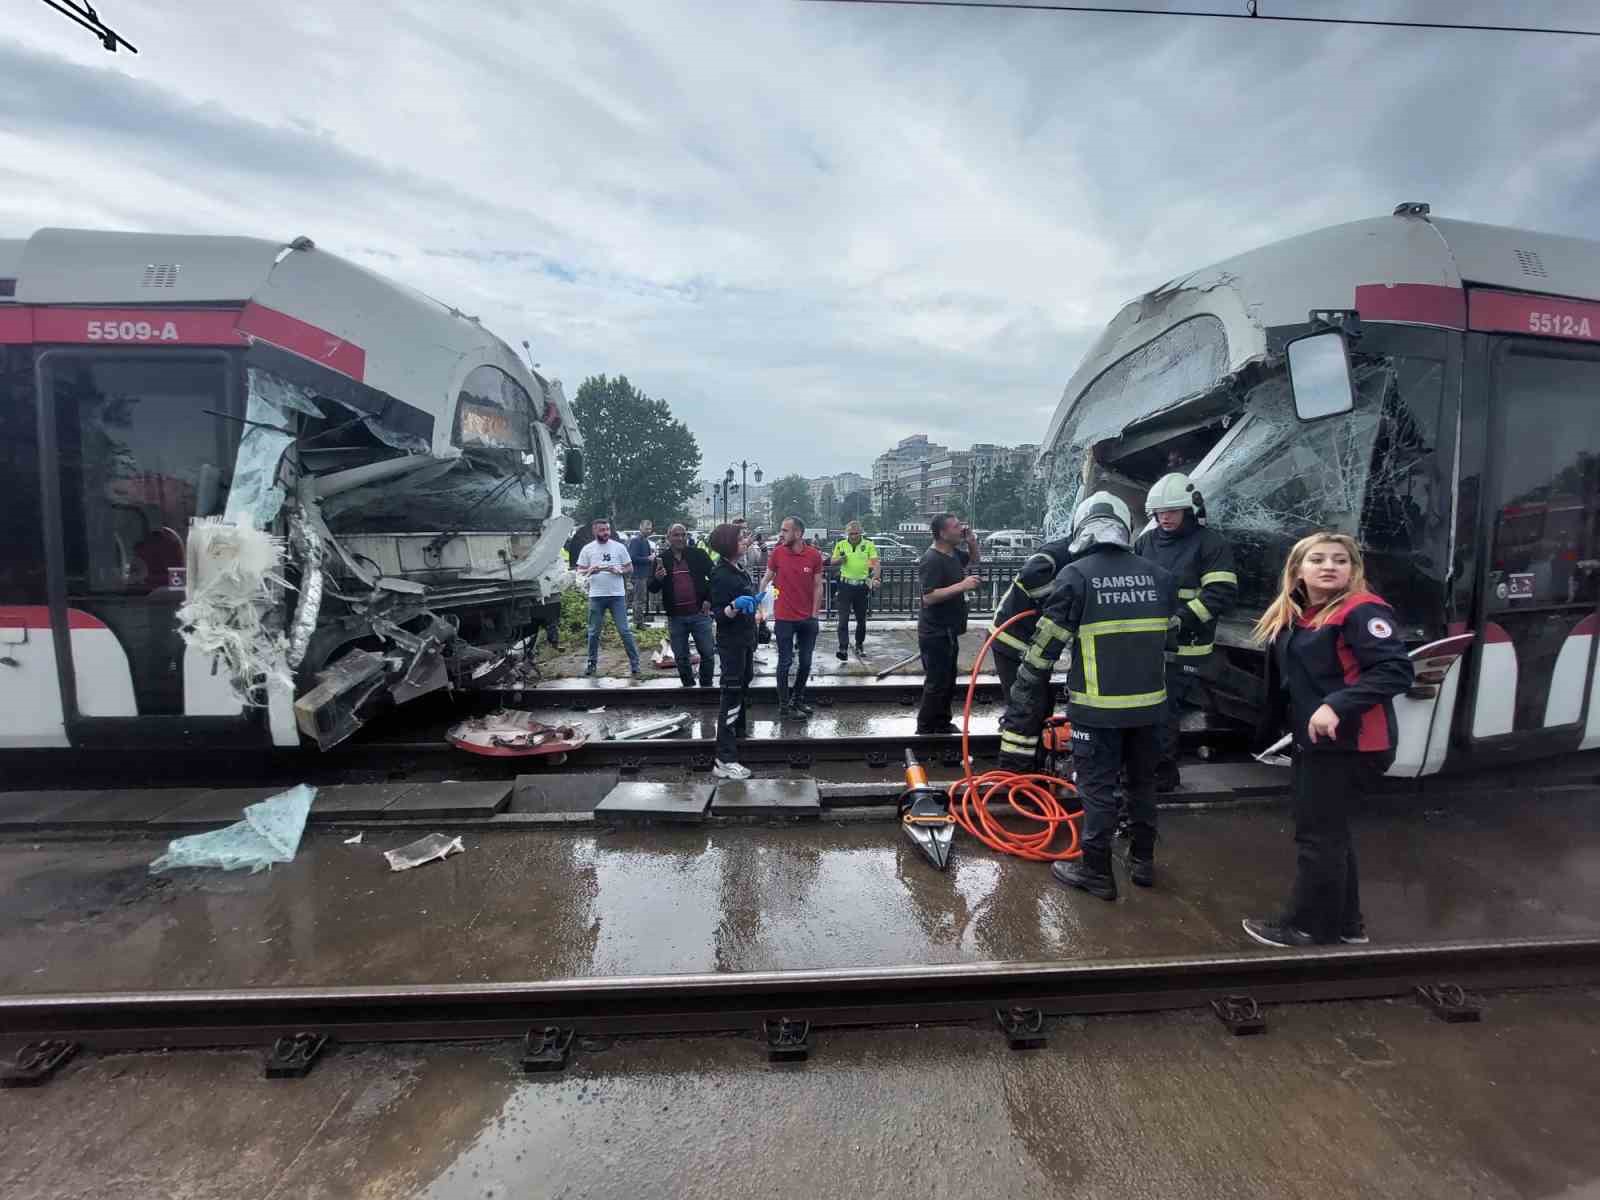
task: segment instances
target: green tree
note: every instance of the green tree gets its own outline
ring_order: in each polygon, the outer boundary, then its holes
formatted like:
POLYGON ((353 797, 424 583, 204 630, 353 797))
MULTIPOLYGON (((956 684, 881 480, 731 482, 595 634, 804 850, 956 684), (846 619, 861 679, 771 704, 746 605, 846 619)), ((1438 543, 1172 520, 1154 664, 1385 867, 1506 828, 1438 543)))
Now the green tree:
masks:
POLYGON ((686 501, 695 491, 702 460, 697 441, 684 423, 673 418, 668 402, 651 398, 620 375, 614 378, 601 375, 586 379, 575 394, 574 412, 585 439, 585 476, 578 515, 582 520, 605 515, 622 527, 635 527, 642 518, 650 518, 663 529, 673 516, 686 510, 686 501))
POLYGON ((917 508, 915 504, 896 483, 890 483, 885 489, 880 507, 880 527, 886 530, 895 530, 900 523, 913 519, 917 514, 917 508))
POLYGON ((980 477, 975 494, 975 520, 983 528, 992 530, 1007 528, 1031 528, 1042 515, 1042 501, 1040 513, 1029 516, 1029 498, 1027 494, 1032 473, 1020 468, 1000 467, 980 477))
POLYGON ((809 527, 817 523, 817 514, 810 495, 808 481, 802 475, 792 474, 773 481, 769 492, 772 524, 777 528, 786 517, 796 516, 809 527))
POLYGON ((857 490, 846 494, 839 506, 839 513, 844 522, 851 520, 865 520, 873 511, 870 492, 863 490, 857 490))

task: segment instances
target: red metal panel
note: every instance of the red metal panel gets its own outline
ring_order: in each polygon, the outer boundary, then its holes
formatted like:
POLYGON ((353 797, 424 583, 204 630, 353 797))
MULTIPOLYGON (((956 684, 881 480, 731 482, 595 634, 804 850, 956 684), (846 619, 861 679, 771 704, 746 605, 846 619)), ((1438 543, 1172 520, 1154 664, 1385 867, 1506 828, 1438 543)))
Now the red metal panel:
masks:
POLYGON ((237 325, 239 332, 262 340, 343 373, 357 380, 364 379, 365 352, 363 348, 292 316, 255 303, 248 303, 240 315, 237 325))
MULTIPOLYGON (((48 606, 34 606, 0 606, 0 628, 49 629, 51 624, 48 606)), ((107 628, 102 622, 90 614, 79 609, 68 609, 69 628, 74 630, 85 629, 103 629, 107 628)))
POLYGON ((1428 284, 1379 284, 1359 284, 1356 289, 1356 308, 1363 320, 1404 322, 1441 326, 1454 329, 1466 328, 1467 310, 1466 296, 1460 288, 1428 284))
POLYGON ((154 346, 237 346, 241 342, 234 330, 237 309, 211 309, 36 307, 32 309, 33 341, 41 343, 154 346))
POLYGON ((1600 303, 1570 300, 1532 294, 1474 290, 1469 295, 1470 328, 1483 331, 1510 332, 1600 343, 1600 303))
POLYGON ((27 308, 8 307, 0 307, 0 344, 30 344, 33 340, 31 310, 27 308))

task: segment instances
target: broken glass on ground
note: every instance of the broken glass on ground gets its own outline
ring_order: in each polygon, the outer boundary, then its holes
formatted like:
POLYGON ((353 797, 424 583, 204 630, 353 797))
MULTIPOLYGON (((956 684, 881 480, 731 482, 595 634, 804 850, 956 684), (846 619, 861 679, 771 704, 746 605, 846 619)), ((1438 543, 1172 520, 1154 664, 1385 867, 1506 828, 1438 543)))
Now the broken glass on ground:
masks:
POLYGON ((443 859, 452 854, 464 852, 464 846, 459 836, 452 838, 446 835, 437 833, 427 835, 402 847, 383 853, 393 871, 404 871, 435 860, 443 859))
POLYGON ((287 863, 295 857, 317 788, 302 784, 243 809, 243 819, 222 829, 178 838, 170 842, 166 852, 150 864, 150 872, 157 873, 188 867, 213 868, 230 871, 248 867, 253 873, 269 868, 275 863, 287 863))

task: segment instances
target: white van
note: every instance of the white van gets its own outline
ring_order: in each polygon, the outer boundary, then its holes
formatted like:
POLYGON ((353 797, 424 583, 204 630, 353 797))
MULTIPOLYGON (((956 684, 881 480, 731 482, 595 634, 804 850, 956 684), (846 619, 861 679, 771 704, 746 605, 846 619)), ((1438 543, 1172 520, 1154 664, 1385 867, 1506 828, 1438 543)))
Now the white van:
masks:
POLYGON ((984 543, 986 555, 992 558, 1024 558, 1036 551, 1041 540, 1035 535, 1019 530, 998 530, 988 536, 984 543))

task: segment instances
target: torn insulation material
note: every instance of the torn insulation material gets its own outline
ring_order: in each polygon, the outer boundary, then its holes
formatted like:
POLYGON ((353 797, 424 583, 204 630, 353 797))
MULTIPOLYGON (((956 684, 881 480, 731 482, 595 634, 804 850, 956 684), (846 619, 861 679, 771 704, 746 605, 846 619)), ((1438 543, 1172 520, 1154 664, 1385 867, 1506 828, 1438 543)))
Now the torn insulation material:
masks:
POLYGON ((234 692, 246 706, 263 706, 267 681, 293 688, 287 658, 288 644, 282 633, 267 626, 264 620, 274 609, 282 582, 279 574, 284 550, 282 540, 253 527, 233 525, 220 518, 198 518, 191 524, 186 549, 187 602, 176 613, 180 634, 187 645, 225 665, 234 692))

